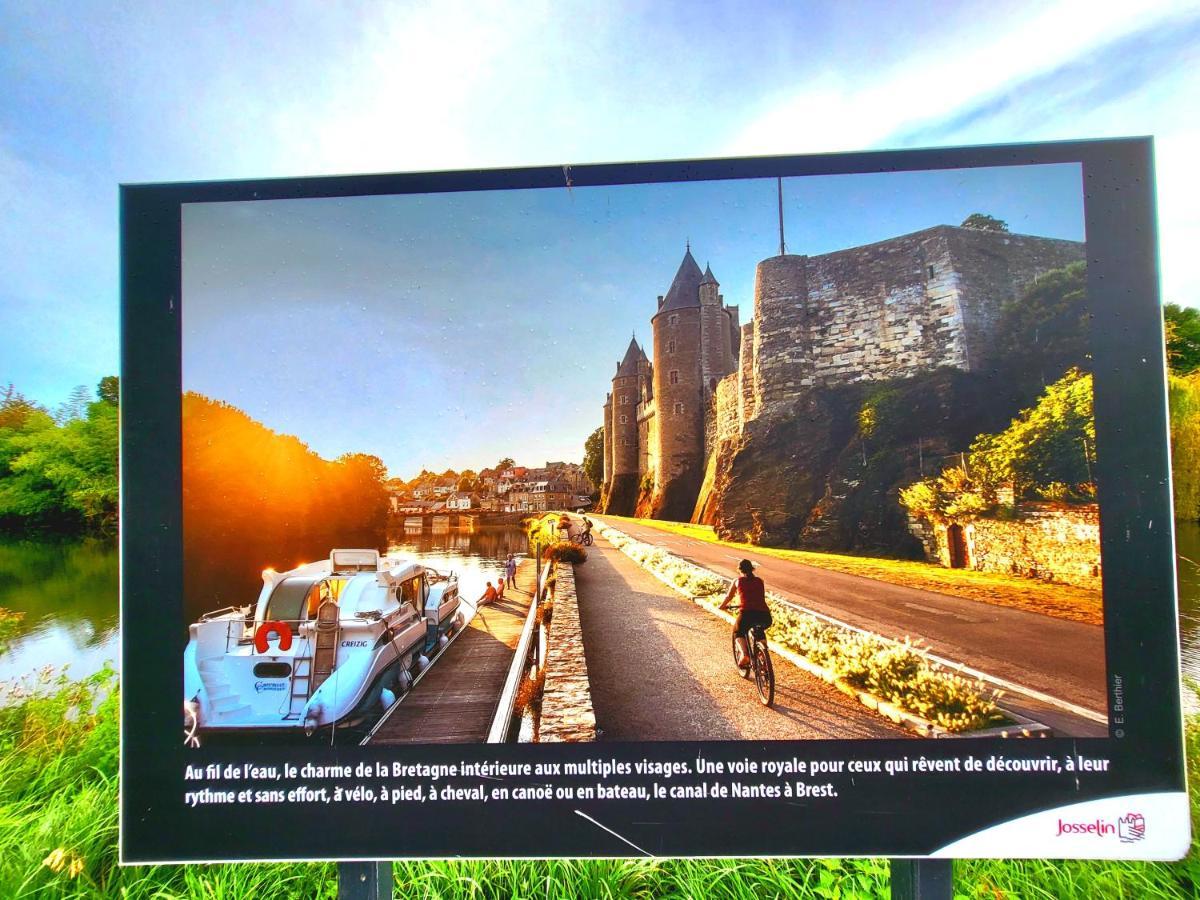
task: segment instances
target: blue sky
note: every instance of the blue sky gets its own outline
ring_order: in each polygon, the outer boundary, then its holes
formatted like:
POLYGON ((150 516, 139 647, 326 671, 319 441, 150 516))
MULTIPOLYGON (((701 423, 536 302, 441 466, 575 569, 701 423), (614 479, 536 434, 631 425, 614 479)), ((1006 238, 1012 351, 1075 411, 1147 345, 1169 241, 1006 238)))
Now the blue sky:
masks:
MULTIPOLYGON (((1142 134, 1156 134, 1164 298, 1200 306, 1200 280, 1188 257, 1200 239, 1200 199, 1194 167, 1200 103, 1200 16, 1193 4, 1165 2, 1135 4, 1013 2, 942 4, 455 3, 386 5, 170 3, 133 6, 14 4, 0 6, 0 307, 0 380, 51 406, 117 368, 117 183, 209 179, 825 151, 1142 134)), ((730 301, 738 277, 697 231, 697 253, 711 258, 730 301)), ((676 245, 646 274, 655 286, 679 261, 676 245)))
MULTIPOLYGON (((528 464, 581 457, 583 440, 600 422, 605 391, 633 331, 646 343, 657 295, 666 293, 689 239, 701 265, 711 264, 727 302, 751 316, 755 265, 778 252, 776 182, 758 179, 652 185, 187 205, 184 210, 183 387, 232 403, 279 432, 296 434, 325 457, 358 450, 380 455, 393 473, 412 478, 421 468, 482 468, 509 454, 528 464)), ((860 245, 940 224, 957 224, 975 210, 1007 220, 1014 231, 1083 241, 1082 171, 1073 164, 784 179, 784 205, 789 250, 814 254, 860 245)))

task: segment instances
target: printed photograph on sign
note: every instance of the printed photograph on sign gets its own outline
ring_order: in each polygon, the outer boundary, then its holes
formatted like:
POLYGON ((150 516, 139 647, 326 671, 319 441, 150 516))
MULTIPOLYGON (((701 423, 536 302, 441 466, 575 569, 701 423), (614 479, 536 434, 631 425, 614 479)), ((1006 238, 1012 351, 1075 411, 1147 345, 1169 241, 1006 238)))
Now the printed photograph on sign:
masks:
POLYGON ((187 744, 473 744, 501 737, 527 742, 763 741, 1108 736, 1096 448, 1081 165, 1067 164, 496 191, 182 204, 183 721, 187 744))

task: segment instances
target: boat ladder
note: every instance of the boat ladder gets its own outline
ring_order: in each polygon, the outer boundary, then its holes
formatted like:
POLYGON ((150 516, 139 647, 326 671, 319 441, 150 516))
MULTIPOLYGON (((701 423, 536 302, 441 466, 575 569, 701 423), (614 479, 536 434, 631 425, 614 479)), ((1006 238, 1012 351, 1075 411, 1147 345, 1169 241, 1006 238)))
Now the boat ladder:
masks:
POLYGON ((298 719, 303 712, 304 707, 312 692, 313 657, 309 655, 303 655, 297 654, 293 660, 290 684, 290 695, 288 712, 285 718, 291 720, 298 719))
POLYGON ((332 600, 325 600, 318 609, 315 627, 315 637, 312 655, 298 655, 294 657, 289 704, 287 719, 299 718, 307 701, 332 673, 335 666, 340 631, 338 603, 332 600))

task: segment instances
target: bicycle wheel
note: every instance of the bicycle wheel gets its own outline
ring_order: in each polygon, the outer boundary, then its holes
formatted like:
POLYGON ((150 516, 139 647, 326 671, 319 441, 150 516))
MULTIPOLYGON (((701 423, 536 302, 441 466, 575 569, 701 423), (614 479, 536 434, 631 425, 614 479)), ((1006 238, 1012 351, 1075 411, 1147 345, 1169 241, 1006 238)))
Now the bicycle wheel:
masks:
POLYGON ((737 634, 734 634, 732 640, 732 647, 733 659, 735 668, 739 673, 743 679, 749 679, 751 672, 751 667, 741 668, 738 664, 737 634))
POLYGON ((772 663, 765 640, 756 638, 753 648, 753 665, 757 690, 761 701, 766 706, 770 706, 773 702, 775 683, 772 663))

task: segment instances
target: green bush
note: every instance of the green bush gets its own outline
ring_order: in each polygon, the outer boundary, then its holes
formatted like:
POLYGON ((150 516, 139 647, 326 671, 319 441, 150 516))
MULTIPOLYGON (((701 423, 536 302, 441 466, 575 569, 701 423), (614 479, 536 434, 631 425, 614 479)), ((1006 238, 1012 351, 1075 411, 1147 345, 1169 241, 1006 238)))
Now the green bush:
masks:
POLYGON ((548 548, 548 557, 556 562, 561 561, 579 564, 586 562, 588 555, 586 549, 578 543, 567 541, 558 541, 548 548))

